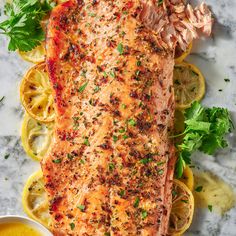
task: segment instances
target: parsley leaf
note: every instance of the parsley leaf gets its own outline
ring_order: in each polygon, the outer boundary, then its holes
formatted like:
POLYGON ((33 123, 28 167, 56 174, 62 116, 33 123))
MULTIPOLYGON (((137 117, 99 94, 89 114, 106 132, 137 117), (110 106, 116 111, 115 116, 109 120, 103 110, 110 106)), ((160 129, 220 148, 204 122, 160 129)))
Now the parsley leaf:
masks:
POLYGON ((139 205, 140 200, 139 197, 136 197, 133 205, 136 209, 139 205))
POLYGON ((45 38, 45 33, 44 33, 40 23, 44 16, 52 9, 53 5, 50 0, 45 0, 41 1, 37 0, 13 0, 12 3, 7 3, 5 6, 5 13, 8 17, 8 19, 0 23, 0 28, 3 32, 2 33, 10 38, 8 48, 10 51, 14 51, 18 49, 21 51, 29 51, 39 45, 45 38))
POLYGON ((141 215, 143 221, 148 215, 147 211, 146 210, 142 210, 141 215))
POLYGON ((86 82, 81 86, 79 87, 78 92, 82 93, 84 91, 88 84, 88 81, 86 82))
POLYGON ((82 213, 85 209, 85 205, 78 205, 77 208, 81 210, 79 211, 82 211, 82 213))
POLYGON ((70 223, 70 227, 72 231, 73 229, 74 231, 75 225, 74 223, 70 223))
POLYGON ((122 43, 119 43, 117 47, 117 49, 120 55, 122 55, 124 51, 124 48, 122 43))
POLYGON ((190 108, 186 110, 185 115, 185 131, 179 135, 184 135, 183 139, 181 144, 177 145, 179 151, 179 155, 178 159, 176 163, 176 167, 175 171, 178 178, 182 176, 184 167, 191 164, 191 154, 197 150, 201 151, 207 154, 212 155, 219 149, 229 146, 225 138, 225 135, 231 132, 234 127, 230 117, 229 111, 227 109, 214 107, 212 108, 206 108, 202 106, 199 102, 194 102, 190 108))
POLYGON ((195 189, 196 192, 201 192, 203 188, 203 186, 197 186, 195 189))
POLYGON ((2 96, 0 99, 0 103, 2 103, 5 98, 5 96, 2 96))
POLYGON ((208 205, 208 208, 211 213, 213 209, 213 206, 212 205, 208 205))

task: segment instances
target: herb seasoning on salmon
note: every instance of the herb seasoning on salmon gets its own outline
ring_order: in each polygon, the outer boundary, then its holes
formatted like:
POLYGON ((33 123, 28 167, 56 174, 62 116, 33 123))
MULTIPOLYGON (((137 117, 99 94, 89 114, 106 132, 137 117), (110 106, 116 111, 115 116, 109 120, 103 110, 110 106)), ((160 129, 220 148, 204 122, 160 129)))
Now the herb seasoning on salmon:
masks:
POLYGON ((70 0, 56 7, 51 14, 47 35, 47 65, 55 96, 56 121, 53 142, 47 155, 41 162, 50 203, 50 212, 52 216, 52 231, 56 235, 167 235, 172 196, 172 184, 175 161, 175 148, 168 134, 172 132, 175 106, 172 78, 173 74, 175 45, 179 45, 184 49, 191 39, 197 37, 196 27, 209 34, 212 22, 212 18, 206 6, 193 10, 190 5, 186 6, 182 0, 176 1, 125 1, 97 0, 93 1, 81 0, 74 1, 70 0), (178 30, 181 25, 183 33, 178 30), (200 13, 193 17, 196 12, 200 13))

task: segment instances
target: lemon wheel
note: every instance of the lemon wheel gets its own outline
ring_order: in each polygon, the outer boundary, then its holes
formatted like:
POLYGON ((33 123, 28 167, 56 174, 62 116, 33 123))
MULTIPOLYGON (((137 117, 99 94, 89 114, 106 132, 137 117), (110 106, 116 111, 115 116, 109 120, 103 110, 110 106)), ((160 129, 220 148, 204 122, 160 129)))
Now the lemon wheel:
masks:
POLYGON ((194 183, 194 178, 193 173, 190 167, 188 166, 186 166, 183 172, 183 174, 181 178, 179 180, 185 184, 191 191, 193 191, 194 183))
POLYGON ((25 52, 21 51, 19 51, 19 55, 25 60, 29 62, 35 63, 36 64, 44 61, 45 60, 46 52, 45 47, 45 43, 42 43, 42 44, 38 46, 30 51, 25 52))
POLYGON ((194 210, 194 199, 192 193, 188 187, 185 184, 178 180, 174 180, 172 194, 172 207, 170 215, 169 228, 169 234, 172 235, 178 236, 183 234, 190 226, 192 221, 194 210))
POLYGON ((192 47, 192 41, 188 46, 186 50, 184 51, 177 47, 175 53, 175 63, 177 64, 183 62, 187 56, 191 53, 192 47))
POLYGON ((20 90, 20 95, 22 103, 27 112, 35 119, 41 122, 50 122, 54 120, 55 113, 54 112, 54 99, 53 97, 49 79, 46 69, 45 63, 41 63, 31 68, 26 74, 23 79, 21 83, 20 90))
POLYGON ((200 101, 203 97, 205 94, 205 80, 201 72, 195 65, 184 62, 175 65, 174 70, 174 74, 173 79, 175 91, 176 108, 179 109, 184 109, 189 108, 194 101, 200 101))
POLYGON ((26 113, 23 120, 21 133, 22 145, 26 153, 31 157, 36 160, 41 160, 45 155, 48 149, 51 142, 54 123, 41 123, 32 118, 26 113))
POLYGON ((42 172, 41 170, 37 172, 36 172, 29 177, 24 187, 22 197, 22 202, 23 208, 26 214, 31 218, 37 221, 45 226, 49 228, 50 226, 50 218, 48 202, 47 195, 45 191, 42 172))

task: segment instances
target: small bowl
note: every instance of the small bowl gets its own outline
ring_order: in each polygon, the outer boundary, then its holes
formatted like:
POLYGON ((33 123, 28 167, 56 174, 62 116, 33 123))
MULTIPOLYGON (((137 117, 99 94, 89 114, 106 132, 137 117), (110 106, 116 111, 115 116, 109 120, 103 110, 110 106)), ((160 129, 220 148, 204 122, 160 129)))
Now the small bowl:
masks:
POLYGON ((33 220, 26 217, 14 215, 10 215, 6 216, 0 216, 0 224, 7 223, 21 223, 27 225, 28 225, 40 233, 44 236, 53 236, 53 235, 49 230, 39 223, 33 220))

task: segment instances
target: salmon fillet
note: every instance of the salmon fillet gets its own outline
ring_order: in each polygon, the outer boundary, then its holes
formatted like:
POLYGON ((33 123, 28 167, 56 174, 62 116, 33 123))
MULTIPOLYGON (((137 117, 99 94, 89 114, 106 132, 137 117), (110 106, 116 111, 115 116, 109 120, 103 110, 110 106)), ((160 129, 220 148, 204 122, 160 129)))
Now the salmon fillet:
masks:
MULTIPOLYGON (((157 30, 160 19, 155 18, 158 12, 167 12, 168 2, 164 1, 163 6, 156 6, 153 2, 97 0, 89 1, 69 1, 58 6, 52 12, 48 26, 47 41, 47 62, 48 70, 54 91, 56 116, 53 140, 49 151, 41 163, 45 180, 45 186, 49 197, 52 220, 52 232, 57 235, 168 235, 168 223, 171 206, 171 196, 175 159, 175 149, 169 134, 173 128, 173 124, 175 105, 172 79, 174 63, 174 50, 177 43, 184 48, 188 42, 175 32, 171 38, 157 30)), ((173 25, 169 19, 162 27, 173 29, 173 25)))

